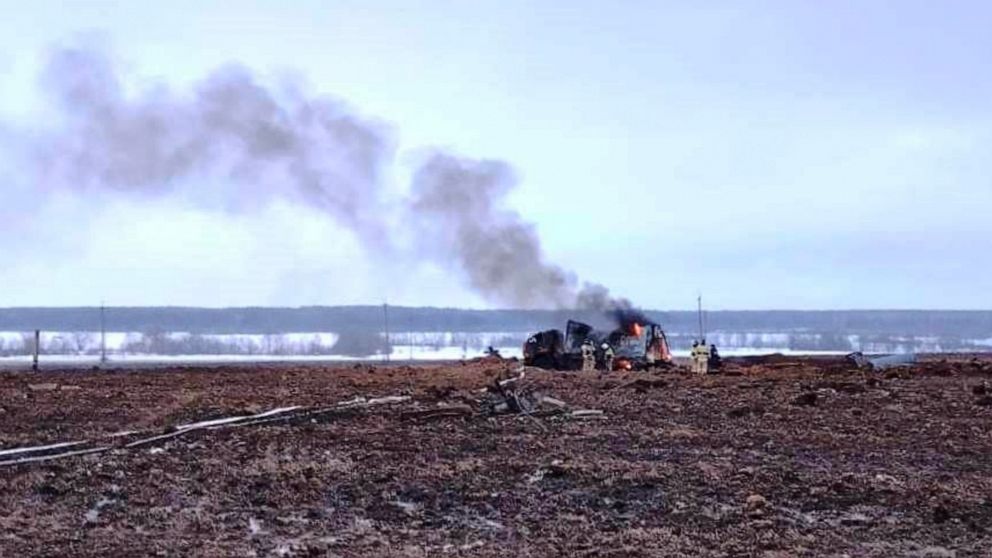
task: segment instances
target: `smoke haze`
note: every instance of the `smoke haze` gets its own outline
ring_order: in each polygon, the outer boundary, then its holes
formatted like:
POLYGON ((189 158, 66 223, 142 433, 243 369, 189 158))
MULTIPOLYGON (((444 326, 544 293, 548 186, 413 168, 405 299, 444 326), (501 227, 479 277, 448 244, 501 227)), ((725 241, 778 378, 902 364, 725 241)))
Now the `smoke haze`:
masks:
POLYGON ((470 159, 442 151, 433 151, 415 168, 407 196, 390 195, 384 177, 396 158, 391 127, 358 115, 333 98, 308 95, 297 89, 267 89, 247 68, 233 65, 215 70, 186 91, 172 91, 162 83, 132 95, 109 54, 94 48, 66 48, 52 51, 39 81, 60 117, 54 128, 24 132, 34 183, 42 197, 61 191, 85 192, 95 190, 116 195, 165 196, 187 191, 193 179, 199 179, 191 197, 209 207, 218 204, 231 211, 250 211, 278 198, 315 207, 351 231, 373 257, 428 258, 454 273, 492 304, 524 308, 577 306, 600 309, 630 306, 626 301, 614 300, 604 286, 579 283, 574 274, 547 261, 534 226, 505 205, 505 197, 517 184, 513 169, 503 161, 470 159))

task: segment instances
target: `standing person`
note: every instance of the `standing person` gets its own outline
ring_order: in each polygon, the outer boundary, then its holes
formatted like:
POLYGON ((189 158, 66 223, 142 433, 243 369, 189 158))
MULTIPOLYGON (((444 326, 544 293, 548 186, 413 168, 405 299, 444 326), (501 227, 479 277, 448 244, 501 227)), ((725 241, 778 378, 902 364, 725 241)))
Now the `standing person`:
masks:
POLYGON ((614 358, 615 354, 613 348, 607 343, 603 343, 602 346, 603 352, 603 356, 604 370, 608 372, 613 371, 614 362, 614 358))
POLYGON ((582 367, 582 371, 590 371, 595 370, 595 346, 588 340, 581 345, 582 367))
POLYGON ((721 368, 722 364, 722 360, 714 343, 709 346, 709 356, 708 369, 714 371, 721 368))
POLYGON ((702 342, 694 342, 692 351, 693 365, 693 373, 698 374, 706 374, 708 369, 708 363, 710 355, 708 347, 704 339, 702 342))

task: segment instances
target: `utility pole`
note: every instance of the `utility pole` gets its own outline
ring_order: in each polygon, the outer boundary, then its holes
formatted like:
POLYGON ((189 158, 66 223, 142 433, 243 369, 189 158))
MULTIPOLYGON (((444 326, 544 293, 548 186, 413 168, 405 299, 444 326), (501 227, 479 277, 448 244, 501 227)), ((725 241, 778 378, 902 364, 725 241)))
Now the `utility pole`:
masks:
POLYGON ((386 363, 390 363, 390 356, 391 348, 389 332, 388 306, 388 302, 384 302, 383 306, 384 318, 384 326, 385 350, 384 359, 386 363))
POLYGON ((34 337, 33 358, 32 369, 36 372, 39 368, 39 363, 40 341, 40 330, 36 329, 34 332, 34 337))
POLYGON ((107 360, 106 351, 106 338, 105 315, 105 305, 103 301, 101 301, 100 312, 101 346, 101 351, 100 362, 104 364, 107 360))
POLYGON ((698 323, 699 331, 699 339, 701 343, 704 338, 704 332, 703 319, 701 299, 701 293, 697 298, 698 323))

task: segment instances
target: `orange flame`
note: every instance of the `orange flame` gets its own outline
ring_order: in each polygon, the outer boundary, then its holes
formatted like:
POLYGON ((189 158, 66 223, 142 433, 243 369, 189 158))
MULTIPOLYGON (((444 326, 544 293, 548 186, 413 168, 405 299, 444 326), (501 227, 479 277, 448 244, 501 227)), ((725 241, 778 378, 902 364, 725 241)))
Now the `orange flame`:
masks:
POLYGON ((631 334, 635 336, 639 337, 641 336, 643 327, 639 324, 634 322, 631 326, 631 334))

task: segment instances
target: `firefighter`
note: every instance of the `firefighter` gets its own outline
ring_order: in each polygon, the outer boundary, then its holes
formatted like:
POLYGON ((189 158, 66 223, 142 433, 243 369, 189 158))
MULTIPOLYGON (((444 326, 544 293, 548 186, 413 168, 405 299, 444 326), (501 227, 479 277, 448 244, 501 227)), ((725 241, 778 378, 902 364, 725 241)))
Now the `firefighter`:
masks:
POLYGON ((603 351, 603 356, 604 370, 608 372, 613 371, 614 359, 615 354, 613 348, 607 343, 603 343, 601 347, 603 351))
POLYGON ((708 361, 710 356, 708 347, 704 339, 702 342, 694 342, 692 351, 693 369, 693 373, 698 374, 706 374, 708 370, 708 361))
POLYGON ((596 365, 595 352, 595 348, 592 342, 587 340, 581 345, 582 371, 591 371, 595 370, 596 365))
POLYGON ((709 354, 708 367, 709 371, 715 371, 721 368, 722 364, 722 360, 714 343, 709 346, 709 354))

